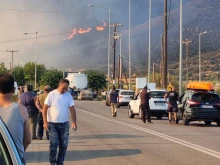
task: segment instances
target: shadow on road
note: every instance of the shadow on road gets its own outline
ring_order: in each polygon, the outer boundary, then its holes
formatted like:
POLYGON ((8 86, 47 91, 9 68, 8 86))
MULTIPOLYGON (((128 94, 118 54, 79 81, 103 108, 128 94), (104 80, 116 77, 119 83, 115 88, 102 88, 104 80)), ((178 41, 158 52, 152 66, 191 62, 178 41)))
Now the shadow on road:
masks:
MULTIPOLYGON (((137 149, 116 149, 114 150, 90 150, 72 151, 67 151, 66 156, 66 161, 76 161, 93 159, 100 158, 117 157, 133 155, 136 155, 141 153, 141 150, 137 149)), ((31 161, 34 159, 31 160, 31 153, 27 152, 26 155, 26 162, 29 163, 45 162, 49 162, 49 153, 48 151, 44 151, 42 152, 35 152, 35 162, 31 161), (39 158, 39 159, 37 158, 38 156, 39 158)))

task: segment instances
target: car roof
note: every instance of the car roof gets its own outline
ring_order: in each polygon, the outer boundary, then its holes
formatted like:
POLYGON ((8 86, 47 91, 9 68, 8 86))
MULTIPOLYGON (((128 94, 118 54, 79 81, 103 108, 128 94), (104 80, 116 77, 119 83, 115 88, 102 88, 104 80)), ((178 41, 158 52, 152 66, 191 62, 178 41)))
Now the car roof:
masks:
POLYGON ((151 89, 148 91, 165 91, 166 93, 166 90, 164 89, 151 89))
POLYGON ((126 90, 123 89, 119 91, 124 91, 135 92, 132 90, 126 90))

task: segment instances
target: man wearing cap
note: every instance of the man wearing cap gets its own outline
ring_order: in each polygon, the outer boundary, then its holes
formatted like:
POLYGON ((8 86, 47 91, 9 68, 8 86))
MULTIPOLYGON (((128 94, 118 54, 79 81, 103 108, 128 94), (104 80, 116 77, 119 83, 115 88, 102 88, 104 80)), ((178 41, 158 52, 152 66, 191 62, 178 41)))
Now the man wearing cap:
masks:
POLYGON ((148 87, 146 85, 143 90, 140 92, 141 106, 141 114, 142 120, 145 124, 147 119, 147 123, 152 123, 151 121, 150 110, 149 103, 149 99, 151 98, 148 92, 147 91, 148 87))
MULTIPOLYGON (((38 127, 37 136, 39 140, 42 140, 43 135, 44 131, 43 122, 42 112, 44 104, 44 102, 47 96, 51 90, 50 86, 48 85, 47 84, 44 88, 44 93, 39 95, 37 98, 36 103, 36 105, 39 111, 38 120, 38 127)), ((46 129, 46 135, 48 141, 49 139, 49 134, 47 130, 46 129)))

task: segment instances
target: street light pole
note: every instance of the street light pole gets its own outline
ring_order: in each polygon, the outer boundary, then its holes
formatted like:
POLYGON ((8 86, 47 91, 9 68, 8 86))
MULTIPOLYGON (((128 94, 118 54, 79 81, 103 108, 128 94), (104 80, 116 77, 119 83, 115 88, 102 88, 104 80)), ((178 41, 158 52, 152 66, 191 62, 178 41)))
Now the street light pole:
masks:
POLYGON ((131 89, 131 10, 130 12, 131 8, 131 1, 129 0, 129 89, 131 89))
POLYGON ((109 9, 109 33, 108 46, 108 92, 110 89, 110 80, 109 82, 110 74, 110 37, 111 39, 110 34, 111 36, 110 31, 111 31, 110 28, 111 30, 110 25, 111 21, 110 23, 111 17, 111 10, 109 7, 108 11, 109 9))
POLYGON ((110 89, 110 85, 109 81, 110 77, 110 52, 111 42, 110 44, 111 40, 110 42, 111 36, 111 30, 110 26, 111 22, 111 9, 110 8, 106 8, 101 6, 97 6, 89 4, 88 7, 95 7, 104 9, 108 9, 109 19, 109 29, 108 44, 108 92, 110 89))
POLYGON ((152 5, 151 0, 149 0, 149 46, 148 50, 149 48, 148 61, 148 83, 150 83, 150 75, 151 61, 151 3, 152 5))
POLYGON ((179 49, 180 53, 180 56, 179 59, 180 57, 179 62, 179 94, 182 94, 182 0, 180 0, 180 51, 179 49))
MULTIPOLYGON (((36 86, 37 83, 37 54, 35 50, 35 91, 36 89, 37 84, 36 86)), ((35 46, 36 47, 37 42, 37 38, 38 32, 34 32, 36 33, 23 33, 26 35, 31 34, 35 34, 36 35, 35 46)))
POLYGON ((199 81, 201 81, 201 35, 207 33, 205 30, 204 32, 200 33, 199 36, 199 81))

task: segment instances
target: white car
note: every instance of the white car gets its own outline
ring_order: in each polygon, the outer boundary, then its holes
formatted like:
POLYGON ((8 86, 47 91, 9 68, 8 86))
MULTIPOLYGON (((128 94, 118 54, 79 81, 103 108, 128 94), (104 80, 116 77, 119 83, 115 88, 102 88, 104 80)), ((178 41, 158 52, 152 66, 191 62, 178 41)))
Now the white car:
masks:
MULTIPOLYGON (((119 95, 118 98, 119 96, 119 102, 118 107, 122 106, 120 105, 125 105, 127 106, 129 104, 131 96, 133 97, 134 95, 134 91, 132 90, 116 89, 116 93, 117 91, 119 95)), ((106 106, 110 105, 110 94, 112 90, 110 90, 108 94, 106 96, 106 106)))
MULTIPOLYGON (((159 119, 162 119, 163 116, 167 116, 167 112, 168 106, 165 101, 164 98, 165 93, 166 95, 166 90, 160 90, 155 89, 148 91, 150 93, 151 99, 149 100, 149 104, 150 108, 151 116, 156 116, 158 120, 159 119)), ((141 118, 140 96, 140 95, 141 90, 129 103, 128 108, 129 106, 128 113, 129 118, 134 118, 135 115, 139 115, 141 118)))

